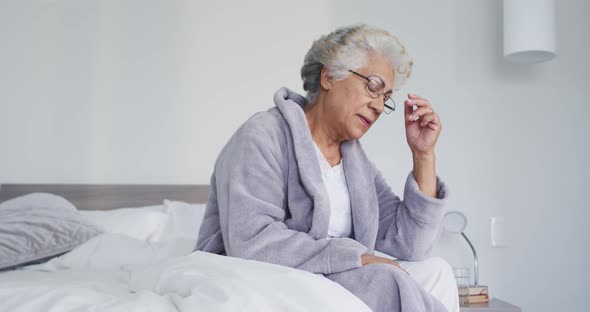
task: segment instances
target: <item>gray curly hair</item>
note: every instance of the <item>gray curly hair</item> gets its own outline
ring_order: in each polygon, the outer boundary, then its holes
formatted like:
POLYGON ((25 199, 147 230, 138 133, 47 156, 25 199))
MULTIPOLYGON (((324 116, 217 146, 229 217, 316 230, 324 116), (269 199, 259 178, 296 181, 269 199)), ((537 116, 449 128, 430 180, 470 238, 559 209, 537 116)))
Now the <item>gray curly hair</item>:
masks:
POLYGON ((314 42, 305 56, 303 65, 300 72, 303 83, 303 88, 307 93, 306 97, 309 104, 314 101, 320 89, 320 78, 321 70, 325 66, 330 76, 337 80, 345 79, 350 74, 349 69, 354 70, 366 65, 368 54, 373 53, 380 54, 389 60, 393 66, 394 72, 394 82, 393 89, 398 90, 411 75, 413 62, 399 39, 384 30, 362 24, 339 28, 327 35, 322 36, 314 42))

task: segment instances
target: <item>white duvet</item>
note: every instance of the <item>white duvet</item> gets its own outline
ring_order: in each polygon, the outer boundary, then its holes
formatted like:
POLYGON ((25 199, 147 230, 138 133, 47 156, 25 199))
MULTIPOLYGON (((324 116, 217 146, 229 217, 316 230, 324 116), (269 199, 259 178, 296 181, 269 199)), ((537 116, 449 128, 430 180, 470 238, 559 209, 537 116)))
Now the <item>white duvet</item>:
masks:
POLYGON ((43 264, 29 266, 19 270, 0 273, 0 311, 151 311, 363 311, 371 311, 364 303, 339 285, 319 275, 271 264, 193 251, 195 240, 181 239, 157 243, 151 243, 116 234, 103 234, 89 241, 70 252, 43 264))

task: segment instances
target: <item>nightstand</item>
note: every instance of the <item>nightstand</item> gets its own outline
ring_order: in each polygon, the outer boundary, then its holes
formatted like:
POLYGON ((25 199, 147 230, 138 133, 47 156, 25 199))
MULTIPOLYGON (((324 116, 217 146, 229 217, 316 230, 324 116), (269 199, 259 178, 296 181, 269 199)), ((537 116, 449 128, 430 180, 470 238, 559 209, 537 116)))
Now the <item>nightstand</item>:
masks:
POLYGON ((494 298, 488 303, 470 304, 470 306, 460 307, 460 312, 521 312, 520 308, 516 306, 506 302, 499 299, 494 298))

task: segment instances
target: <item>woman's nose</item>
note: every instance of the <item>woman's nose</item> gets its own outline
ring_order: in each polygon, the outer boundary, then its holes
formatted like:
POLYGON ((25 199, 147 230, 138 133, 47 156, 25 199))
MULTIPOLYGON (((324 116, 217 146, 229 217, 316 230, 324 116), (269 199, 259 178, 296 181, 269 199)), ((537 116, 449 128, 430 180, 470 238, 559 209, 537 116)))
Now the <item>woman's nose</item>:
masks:
POLYGON ((383 113, 384 109, 384 101, 382 96, 380 96, 374 99, 369 103, 369 107, 379 114, 383 113))

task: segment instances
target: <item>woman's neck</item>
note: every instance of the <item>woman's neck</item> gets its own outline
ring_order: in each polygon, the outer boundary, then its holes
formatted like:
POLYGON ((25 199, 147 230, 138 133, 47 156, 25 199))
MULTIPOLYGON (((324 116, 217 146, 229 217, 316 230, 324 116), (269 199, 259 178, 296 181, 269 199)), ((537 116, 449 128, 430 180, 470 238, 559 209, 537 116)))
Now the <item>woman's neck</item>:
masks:
POLYGON ((331 127, 322 108, 322 104, 317 102, 315 103, 308 103, 303 107, 304 111, 312 137, 314 141, 320 149, 331 166, 339 164, 341 160, 340 145, 342 141, 338 137, 335 131, 331 127))

